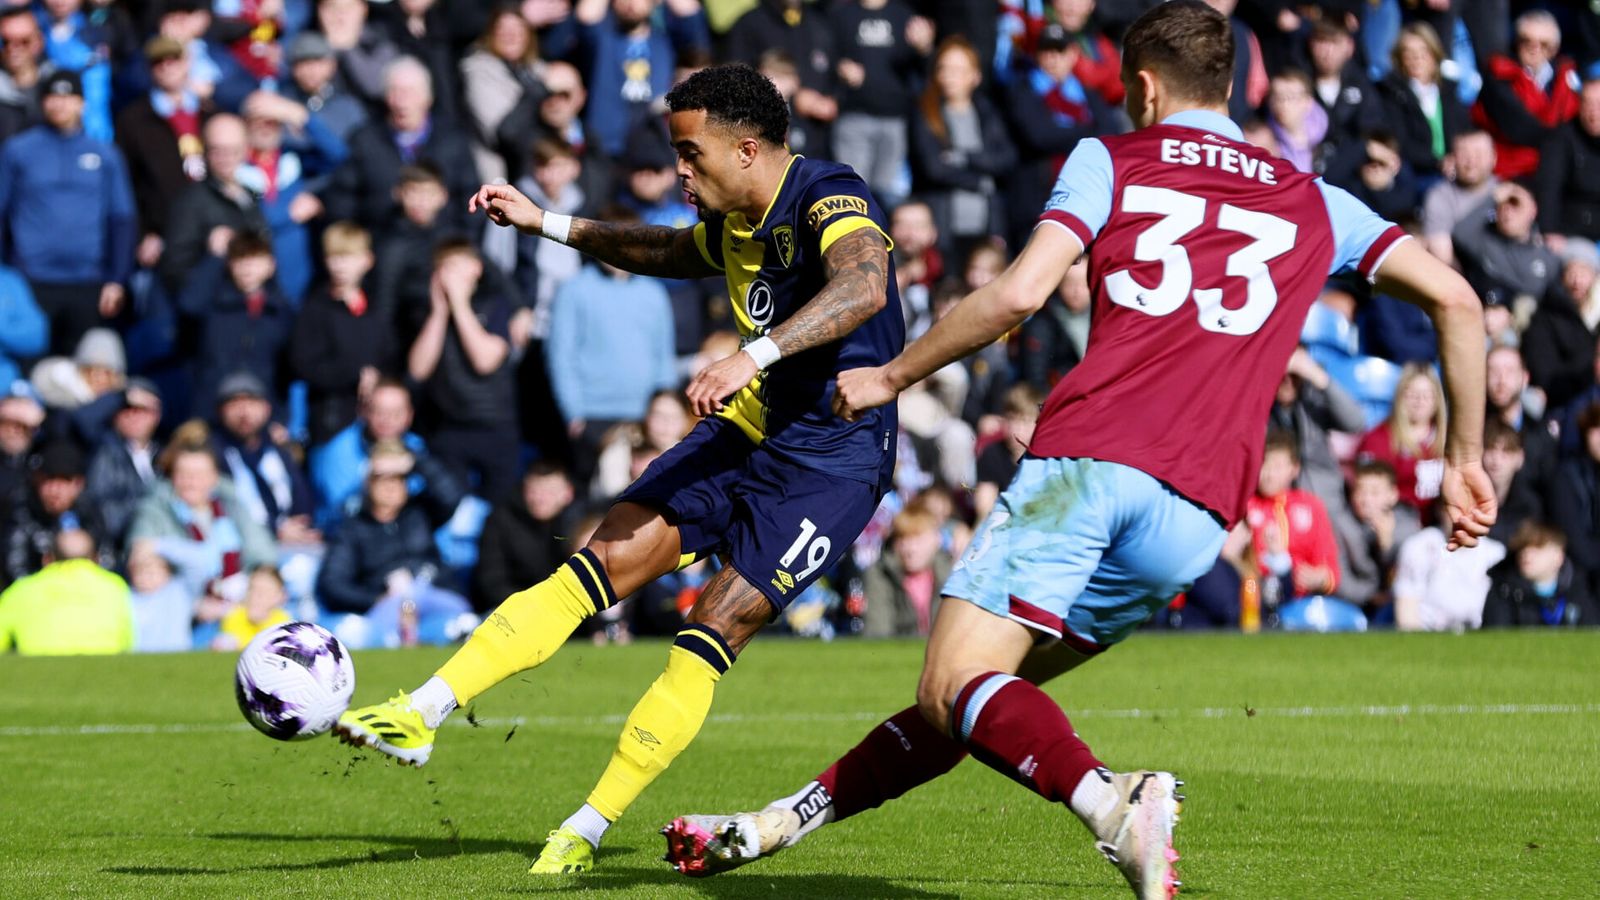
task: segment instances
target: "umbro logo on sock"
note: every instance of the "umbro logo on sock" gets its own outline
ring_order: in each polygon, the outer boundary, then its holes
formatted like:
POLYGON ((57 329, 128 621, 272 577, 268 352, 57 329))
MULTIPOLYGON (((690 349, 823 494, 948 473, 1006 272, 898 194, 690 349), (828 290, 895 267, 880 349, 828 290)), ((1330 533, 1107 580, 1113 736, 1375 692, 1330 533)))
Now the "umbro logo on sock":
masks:
POLYGON ((656 736, 641 727, 636 726, 634 730, 634 737, 642 744, 658 746, 662 743, 656 736))

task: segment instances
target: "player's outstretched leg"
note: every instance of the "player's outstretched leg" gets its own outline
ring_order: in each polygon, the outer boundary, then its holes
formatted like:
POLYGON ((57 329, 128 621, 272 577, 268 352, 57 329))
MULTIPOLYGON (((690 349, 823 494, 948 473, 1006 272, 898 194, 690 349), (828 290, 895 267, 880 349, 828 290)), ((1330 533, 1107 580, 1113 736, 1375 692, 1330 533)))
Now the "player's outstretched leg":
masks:
POLYGON ((554 831, 529 872, 533 874, 561 874, 585 871, 593 865, 593 854, 607 829, 695 738, 709 712, 716 684, 734 662, 738 652, 770 618, 773 610, 765 596, 730 567, 722 570, 708 585, 670 649, 666 668, 630 713, 607 768, 583 806, 554 831))
POLYGON ((431 755, 436 731, 452 711, 513 674, 539 665, 551 658, 584 619, 612 605, 653 578, 672 570, 678 564, 678 534, 656 510, 630 503, 619 503, 609 511, 592 541, 539 584, 506 598, 475 630, 463 647, 423 685, 411 693, 401 692, 384 703, 349 710, 340 717, 333 732, 346 743, 373 748, 407 764, 421 767, 431 755))

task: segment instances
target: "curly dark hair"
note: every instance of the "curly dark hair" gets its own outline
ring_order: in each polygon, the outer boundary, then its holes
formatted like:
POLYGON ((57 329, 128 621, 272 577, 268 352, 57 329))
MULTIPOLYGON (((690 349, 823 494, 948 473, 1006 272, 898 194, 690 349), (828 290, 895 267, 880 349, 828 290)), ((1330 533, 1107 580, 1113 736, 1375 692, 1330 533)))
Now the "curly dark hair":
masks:
POLYGON ((727 64, 702 69, 671 89, 665 99, 670 112, 705 110, 708 119, 729 127, 752 130, 763 141, 778 147, 785 146, 789 124, 788 104, 773 83, 755 69, 745 64, 727 64))

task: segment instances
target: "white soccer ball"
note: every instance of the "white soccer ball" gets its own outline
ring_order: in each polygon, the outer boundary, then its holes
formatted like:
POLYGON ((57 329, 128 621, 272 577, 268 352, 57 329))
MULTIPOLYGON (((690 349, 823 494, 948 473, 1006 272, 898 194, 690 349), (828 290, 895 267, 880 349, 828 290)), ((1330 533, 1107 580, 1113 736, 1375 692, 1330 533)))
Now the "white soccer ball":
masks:
POLYGON ((236 668, 236 698, 242 714, 257 729, 272 738, 286 741, 307 739, 327 732, 349 705, 355 685, 355 674, 349 653, 330 632, 309 622, 293 622, 266 630, 257 635, 241 653, 236 668))

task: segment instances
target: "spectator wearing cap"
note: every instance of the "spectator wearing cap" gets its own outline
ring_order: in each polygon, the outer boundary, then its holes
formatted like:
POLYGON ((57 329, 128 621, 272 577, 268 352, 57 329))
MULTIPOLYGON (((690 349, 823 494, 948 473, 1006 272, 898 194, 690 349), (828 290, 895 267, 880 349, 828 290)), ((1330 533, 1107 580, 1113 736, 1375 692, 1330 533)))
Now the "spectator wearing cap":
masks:
POLYGON ((1539 202, 1541 228, 1552 243, 1555 236, 1565 239, 1582 239, 1591 243, 1600 239, 1600 78, 1589 78, 1581 88, 1577 113, 1573 120, 1561 126, 1543 146, 1534 179, 1539 202))
POLYGON ((252 374, 265 386, 278 387, 281 364, 293 324, 293 310, 274 281, 275 265, 271 244, 257 235, 236 235, 227 245, 226 258, 211 255, 198 265, 178 299, 178 308, 194 325, 198 347, 192 361, 194 410, 213 409, 219 388, 226 375, 243 370, 252 374))
POLYGON ((1006 87, 1007 114, 1017 140, 1020 160, 1008 197, 1012 236, 1018 246, 1035 225, 1036 211, 1043 207, 1063 161, 1083 138, 1105 133, 1113 127, 1112 112, 1099 95, 1086 89, 1073 72, 1080 51, 1063 27, 1053 24, 1044 27, 1037 42, 1036 62, 1006 87))
POLYGON ((1457 225, 1489 198, 1500 182, 1494 175, 1495 155, 1493 140, 1488 133, 1477 129, 1471 129, 1456 136, 1452 144, 1451 160, 1453 164, 1442 179, 1436 182, 1424 192, 1420 221, 1423 241, 1427 249, 1437 257, 1455 266, 1456 262, 1451 235, 1457 225))
MULTIPOLYGON (((588 95, 584 121, 606 155, 614 158, 622 154, 630 126, 671 88, 675 65, 680 56, 708 52, 712 42, 699 0, 671 0, 665 4, 664 16, 656 17, 660 0, 593 0, 575 5, 574 14, 551 27, 543 36, 543 51, 548 58, 579 60, 588 95), (664 19, 664 29, 655 24, 664 19)), ((784 45, 782 41, 741 43, 737 24, 729 36, 729 58, 753 63, 763 49, 784 45)), ((826 23, 820 13, 804 12, 806 33, 821 33, 827 41, 826 23)), ((832 64, 829 56, 822 65, 825 70, 832 64)), ((802 15, 795 3, 796 18, 802 15)))
POLYGON ((124 547, 127 529, 137 506, 156 481, 155 460, 161 449, 154 436, 161 420, 162 403, 159 391, 153 383, 141 378, 133 378, 121 394, 120 407, 112 417, 110 432, 95 449, 88 465, 84 495, 101 513, 111 547, 124 547))
POLYGON ((82 452, 71 442, 57 441, 42 448, 32 466, 31 488, 24 503, 13 510, 6 537, 5 579, 11 583, 43 568, 57 532, 81 530, 92 536, 100 549, 98 560, 106 567, 114 565, 114 550, 106 540, 106 527, 99 511, 84 495, 86 463, 82 452))
POLYGON ((39 92, 42 80, 55 67, 44 58, 44 39, 31 5, 12 5, 0 10, 0 143, 42 121, 39 92))
POLYGON ((15 382, 0 399, 0 523, 8 522, 15 507, 25 501, 29 467, 40 428, 45 419, 45 411, 25 382, 15 382))
POLYGON ((1400 141, 1402 155, 1414 173, 1429 182, 1441 172, 1441 165, 1454 137, 1471 127, 1468 112, 1460 103, 1458 82, 1442 75, 1441 66, 1447 56, 1437 33, 1427 23, 1416 22, 1403 26, 1393 48, 1394 67, 1377 87, 1383 105, 1385 121, 1400 141))
POLYGON ((1565 241, 1561 251, 1560 281, 1544 297, 1522 336, 1523 355, 1533 384, 1545 392, 1550 408, 1564 407, 1577 395, 1594 382, 1595 346, 1600 337, 1600 253, 1593 242, 1581 237, 1565 241))
POLYGON ((126 357, 121 339, 116 332, 106 328, 94 328, 85 333, 72 357, 53 357, 43 360, 35 366, 31 375, 31 385, 44 406, 64 414, 51 416, 46 428, 52 437, 72 437, 87 447, 98 443, 104 424, 115 411, 118 393, 122 390, 126 377, 126 357))
POLYGON ((921 81, 926 62, 933 49, 934 33, 932 22, 916 14, 904 0, 855 0, 835 4, 828 14, 838 58, 836 72, 839 82, 839 117, 833 132, 833 159, 851 166, 865 181, 885 208, 894 206, 906 190, 901 183, 908 158, 908 113, 914 106, 914 87, 921 81))
POLYGON ((1536 226, 1538 211, 1533 195, 1519 184, 1506 182, 1497 185, 1488 198, 1462 220, 1452 233, 1455 256, 1465 276, 1486 304, 1513 307, 1521 297, 1537 301, 1561 281, 1562 271, 1560 260, 1545 246, 1536 226))
POLYGON ((266 238, 270 233, 263 209, 261 196, 245 182, 244 173, 250 150, 248 133, 244 122, 239 116, 224 113, 215 115, 203 126, 203 134, 206 175, 203 181, 188 185, 176 198, 169 211, 161 274, 167 289, 175 295, 181 293, 190 277, 207 256, 222 257, 234 236, 245 234, 266 238))
POLYGON ((184 47, 190 63, 189 78, 191 88, 200 96, 214 101, 219 109, 236 111, 246 95, 256 88, 259 79, 241 63, 226 46, 210 39, 227 29, 213 30, 212 0, 166 0, 160 6, 157 34, 174 39, 184 47))
POLYGON ((49 348, 49 322, 36 302, 26 279, 15 269, 0 264, 0 390, 5 390, 20 378, 25 363, 41 355, 49 348))
POLYGON ((60 353, 74 346, 84 332, 121 311, 125 298, 125 284, 132 271, 136 215, 124 159, 115 146, 87 135, 82 128, 83 99, 77 74, 56 71, 43 82, 44 123, 10 139, 0 151, 0 247, 5 263, 21 271, 32 287, 36 301, 50 319, 52 349, 60 353))
POLYGON ((66 530, 52 536, 52 546, 43 568, 17 582, 0 595, 0 651, 14 649, 22 655, 76 655, 129 653, 134 647, 133 614, 127 582, 95 562, 96 546, 93 536, 78 530, 66 530))
POLYGON ((82 124, 85 133, 99 142, 111 142, 113 135, 111 112, 111 61, 108 46, 112 37, 107 23, 99 18, 85 15, 85 0, 58 0, 38 5, 40 22, 45 40, 45 55, 60 71, 78 74, 80 81, 80 95, 83 99, 82 124))
POLYGON ((145 44, 144 55, 150 68, 151 90, 123 109, 116 121, 117 143, 128 162, 130 179, 139 215, 141 239, 135 256, 141 268, 154 268, 160 260, 170 203, 189 184, 203 180, 206 171, 201 132, 204 122, 216 111, 212 102, 196 93, 189 80, 190 63, 185 46, 174 38, 158 35, 145 44))
POLYGON ((343 142, 304 106, 268 91, 257 91, 248 97, 243 108, 248 144, 247 161, 240 167, 239 180, 261 198, 261 209, 270 230, 277 267, 276 282, 293 306, 298 306, 313 277, 314 262, 311 246, 313 221, 321 217, 324 208, 318 194, 326 189, 334 172, 349 153, 343 142))
POLYGON ((310 525, 314 506, 311 486, 299 461, 286 442, 272 434, 272 400, 264 383, 250 371, 237 371, 224 377, 218 388, 216 416, 220 427, 212 434, 217 454, 234 486, 236 497, 247 515, 274 533, 279 543, 291 545, 320 543, 320 537, 310 525))
POLYGON ((480 177, 489 182, 506 181, 511 175, 498 134, 508 115, 521 104, 533 104, 543 94, 537 40, 530 24, 515 7, 501 7, 490 16, 486 29, 460 64, 461 81, 468 118, 473 130, 473 155, 480 177))
POLYGON ((386 70, 402 54, 380 27, 368 21, 369 7, 365 0, 316 0, 316 30, 325 37, 337 59, 339 80, 343 87, 374 111, 382 108, 387 88, 386 70))
POLYGON ((302 31, 290 42, 286 56, 289 77, 280 84, 280 91, 289 99, 302 104, 313 113, 342 141, 347 141, 356 130, 368 120, 368 112, 362 101, 342 87, 336 78, 338 66, 334 52, 326 37, 317 31, 302 31))
MULTIPOLYGON (((444 212, 444 221, 459 230, 478 227, 467 220, 467 199, 480 185, 469 142, 462 132, 434 116, 433 79, 425 66, 412 57, 399 57, 385 69, 385 118, 368 122, 352 135, 349 142, 350 158, 337 172, 324 200, 332 220, 352 220, 371 230, 385 228, 401 214, 395 192, 403 166, 431 162, 443 176, 450 198, 444 212)), ((324 0, 324 6, 351 0, 324 0)))
POLYGON ((1562 32, 1553 14, 1537 9, 1520 15, 1515 23, 1514 56, 1495 54, 1488 59, 1483 86, 1472 112, 1473 122, 1495 137, 1497 156, 1496 175, 1504 180, 1533 176, 1540 167, 1540 149, 1562 125, 1578 113, 1580 84, 1573 61, 1559 56, 1562 32))

